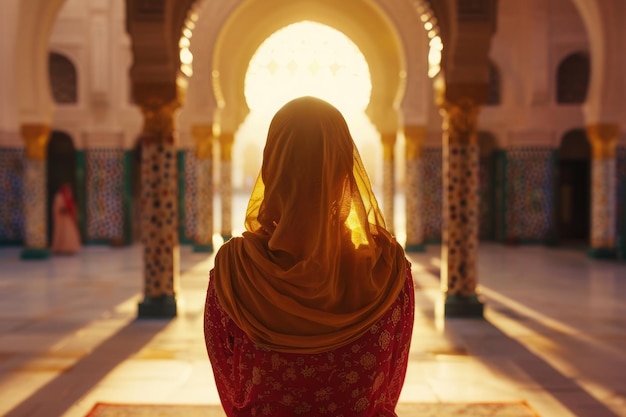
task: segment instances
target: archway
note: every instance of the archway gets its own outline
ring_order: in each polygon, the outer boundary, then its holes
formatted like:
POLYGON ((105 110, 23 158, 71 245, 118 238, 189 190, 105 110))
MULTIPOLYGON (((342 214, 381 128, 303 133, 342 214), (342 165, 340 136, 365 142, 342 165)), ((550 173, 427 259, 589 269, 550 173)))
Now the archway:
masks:
POLYGON ((405 57, 399 36, 383 11, 374 3, 349 0, 338 2, 327 0, 314 2, 304 1, 267 0, 246 2, 239 7, 226 23, 216 42, 213 63, 213 84, 219 107, 218 113, 215 118, 221 132, 234 133, 249 111, 245 98, 245 76, 249 63, 263 41, 280 29, 294 23, 306 20, 319 23, 338 30, 354 42, 361 51, 369 67, 372 81, 372 91, 367 113, 381 133, 397 132, 398 122, 397 107, 404 91, 405 57), (268 10, 276 10, 271 19, 257 19, 268 10))
POLYGON ((558 67, 556 84, 557 88, 557 103, 562 104, 583 104, 587 97, 587 93, 589 85, 590 69, 590 62, 588 54, 584 52, 577 52, 569 55, 561 61, 558 67))
MULTIPOLYGON (((55 194, 63 184, 70 184, 77 203, 79 216, 79 225, 82 225, 84 217, 82 213, 84 205, 82 201, 77 175, 77 153, 72 139, 70 135, 64 132, 58 131, 53 131, 47 146, 47 208, 46 206, 48 227, 47 234, 49 243, 51 242, 53 229, 52 206, 55 194)), ((83 227, 79 227, 79 230, 83 231, 83 227)))
MULTIPOLYGON (((394 143, 400 122, 399 106, 404 90, 404 81, 406 74, 404 50, 396 30, 383 11, 374 3, 351 0, 336 2, 331 0, 307 1, 268 0, 262 1, 244 2, 230 17, 216 40, 213 58, 213 85, 218 106, 214 119, 213 132, 219 132, 220 154, 220 189, 222 212, 222 235, 228 238, 232 233, 232 202, 233 198, 232 157, 234 135, 248 114, 249 109, 245 96, 245 80, 249 64, 262 43, 277 31, 297 22, 309 21, 332 28, 342 33, 359 48, 367 64, 371 79, 371 91, 366 113, 380 135, 380 142, 394 143), (258 19, 268 10, 273 10, 272 19, 258 19)), ((387 152, 391 156, 384 161, 383 180, 383 206, 389 225, 393 225, 393 181, 393 152, 387 152)))
POLYGON ((372 87, 369 68, 361 51, 348 37, 336 29, 312 21, 301 21, 282 28, 266 39, 251 59, 245 79, 245 96, 250 112, 236 133, 233 150, 234 188, 241 188, 255 179, 261 162, 261 152, 256 152, 256 158, 250 158, 251 152, 245 152, 252 148, 263 148, 266 134, 271 118, 282 105, 294 98, 306 95, 316 96, 329 102, 339 109, 345 117, 373 184, 379 183, 376 174, 382 171, 377 157, 381 154, 380 136, 365 113, 370 97, 372 87), (372 155, 365 154, 365 149, 374 151, 372 155))
POLYGON ((590 163, 591 149, 585 131, 581 129, 576 129, 568 132, 563 136, 559 151, 559 175, 557 191, 557 218, 560 240, 565 244, 587 244, 590 232, 590 199, 591 195, 590 184, 590 163))

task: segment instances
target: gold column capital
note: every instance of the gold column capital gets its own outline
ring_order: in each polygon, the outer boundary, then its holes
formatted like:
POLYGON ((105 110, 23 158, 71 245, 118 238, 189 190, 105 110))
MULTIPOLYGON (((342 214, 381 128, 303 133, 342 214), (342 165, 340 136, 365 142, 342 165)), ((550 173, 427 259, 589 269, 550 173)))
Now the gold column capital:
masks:
POLYGON ((166 101, 158 96, 142 104, 141 108, 144 118, 143 133, 153 140, 162 141, 173 141, 173 136, 175 120, 175 111, 179 108, 180 104, 178 100, 166 101))
POLYGON ((212 125, 201 124, 199 125, 193 125, 191 131, 192 131, 192 135, 196 144, 196 157, 199 159, 212 159, 213 138, 214 138, 212 125))
POLYGON ((232 148, 234 140, 234 133, 221 133, 219 137, 220 149, 220 157, 222 161, 232 161, 232 148))
POLYGON ((26 144, 26 154, 28 159, 35 160, 44 160, 46 157, 46 149, 50 133, 50 126, 45 124, 23 124, 21 127, 21 135, 26 144))
POLYGON ((397 138, 397 133, 382 133, 381 136, 381 140, 383 147, 383 156, 385 161, 392 161, 394 158, 394 148, 397 138))
POLYGON ((426 126, 420 125, 404 125, 405 146, 406 158, 408 160, 415 160, 421 158, 422 154, 422 148, 424 140, 426 136, 427 130, 426 126))
POLYGON ((175 126, 175 113, 182 103, 181 86, 174 82, 135 82, 133 85, 133 96, 135 101, 140 108, 144 117, 143 133, 147 140, 158 141, 173 141, 173 134, 175 126))
POLYGON ((448 134, 448 140, 450 144, 465 145, 473 145, 477 144, 477 138, 476 134, 478 122, 478 117, 480 109, 480 105, 472 97, 464 96, 453 101, 447 100, 442 103, 441 107, 444 112, 444 129, 448 134))
POLYGON ((593 159, 604 159, 615 158, 617 143, 620 133, 620 129, 618 124, 604 123, 595 123, 587 126, 586 130, 591 146, 593 159))

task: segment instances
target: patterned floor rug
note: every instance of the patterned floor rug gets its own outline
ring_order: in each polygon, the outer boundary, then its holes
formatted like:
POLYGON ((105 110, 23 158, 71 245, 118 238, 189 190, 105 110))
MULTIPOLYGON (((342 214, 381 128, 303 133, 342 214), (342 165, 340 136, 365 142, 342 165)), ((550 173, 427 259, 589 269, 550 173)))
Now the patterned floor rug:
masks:
MULTIPOLYGON (((398 405, 396 411, 399 417, 536 417, 540 417, 524 403, 462 403, 458 404, 448 403, 403 403, 398 405)), ((110 404, 98 403, 89 413, 86 417, 221 417, 225 416, 220 406, 176 405, 150 405, 128 404, 110 404)))

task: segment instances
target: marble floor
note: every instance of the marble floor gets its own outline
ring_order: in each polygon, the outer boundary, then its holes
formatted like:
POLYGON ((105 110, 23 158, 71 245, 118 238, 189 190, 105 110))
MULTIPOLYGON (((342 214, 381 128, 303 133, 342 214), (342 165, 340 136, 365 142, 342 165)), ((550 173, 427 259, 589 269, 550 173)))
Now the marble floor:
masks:
MULTIPOLYGON (((408 374, 401 398, 401 402, 526 402, 542 417, 585 417, 626 416, 626 262, 591 260, 582 250, 531 246, 514 247, 482 243, 479 250, 479 290, 486 304, 485 319, 441 319, 441 293, 439 286, 440 246, 429 246, 426 253, 410 255, 415 279, 417 310, 408 374)), ((202 307, 212 256, 193 253, 189 247, 182 247, 178 318, 171 320, 136 320, 136 311, 142 288, 141 249, 137 246, 118 248, 86 246, 78 256, 52 258, 44 261, 20 261, 20 248, 0 248, 0 415, 15 417, 82 417, 98 402, 188 404, 213 404, 219 402, 205 350, 202 331, 202 307)))

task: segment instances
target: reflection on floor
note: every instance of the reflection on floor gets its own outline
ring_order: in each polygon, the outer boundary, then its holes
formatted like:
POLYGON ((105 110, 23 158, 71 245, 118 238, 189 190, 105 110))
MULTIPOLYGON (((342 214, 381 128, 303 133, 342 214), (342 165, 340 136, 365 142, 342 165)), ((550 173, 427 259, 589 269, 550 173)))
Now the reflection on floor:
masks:
MULTIPOLYGON (((417 416, 432 417, 537 417, 537 414, 524 403, 503 403, 499 402, 493 403, 459 403, 423 402, 421 403, 400 403, 396 408, 396 412, 399 417, 413 417, 417 416)), ((180 405, 110 404, 98 403, 85 417, 215 417, 226 417, 221 405, 180 405)))
MULTIPOLYGON (((479 256, 480 291, 486 302, 486 320, 458 319, 443 321, 439 318, 441 291, 436 273, 440 260, 440 247, 430 246, 424 254, 410 255, 414 270, 418 308, 408 374, 401 398, 402 402, 488 403, 526 401, 541 417, 585 417, 626 416, 626 285, 626 263, 588 259, 583 251, 532 246, 507 247, 495 244, 481 244, 479 256)), ((38 417, 83 417, 98 403, 219 404, 203 342, 202 313, 205 289, 213 258, 182 247, 178 318, 170 321, 135 319, 143 283, 140 247, 113 248, 89 246, 77 256, 27 262, 19 260, 20 248, 0 248, 0 415, 38 417)))

